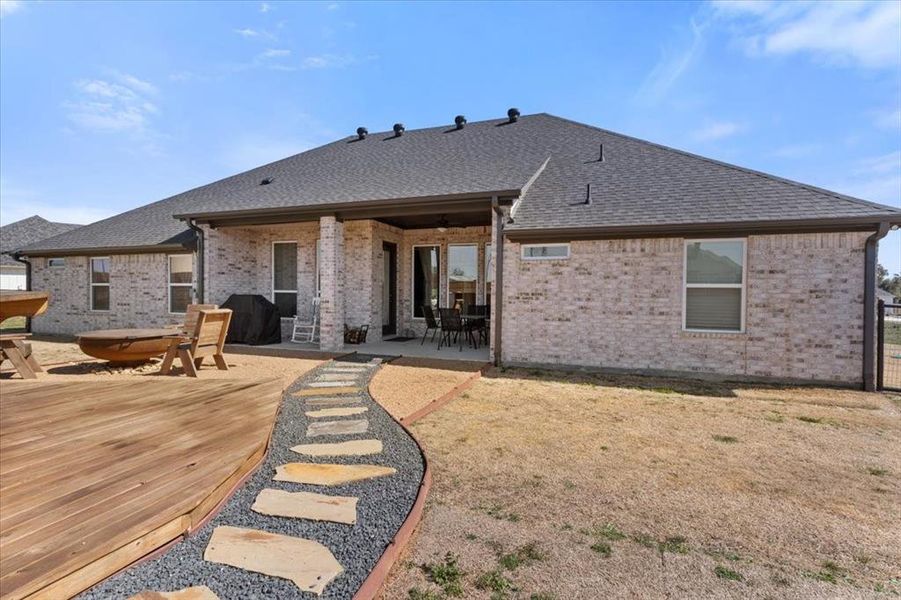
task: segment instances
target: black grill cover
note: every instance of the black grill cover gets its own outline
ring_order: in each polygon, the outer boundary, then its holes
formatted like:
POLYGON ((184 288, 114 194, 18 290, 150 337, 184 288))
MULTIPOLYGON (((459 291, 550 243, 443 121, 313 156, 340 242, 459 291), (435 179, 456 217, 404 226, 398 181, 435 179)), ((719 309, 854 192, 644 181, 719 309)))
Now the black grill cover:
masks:
POLYGON ((227 343, 240 343, 252 345, 260 345, 281 343, 281 329, 280 314, 277 306, 261 295, 251 295, 233 294, 220 307, 224 309, 231 309, 233 312, 226 340, 227 343))

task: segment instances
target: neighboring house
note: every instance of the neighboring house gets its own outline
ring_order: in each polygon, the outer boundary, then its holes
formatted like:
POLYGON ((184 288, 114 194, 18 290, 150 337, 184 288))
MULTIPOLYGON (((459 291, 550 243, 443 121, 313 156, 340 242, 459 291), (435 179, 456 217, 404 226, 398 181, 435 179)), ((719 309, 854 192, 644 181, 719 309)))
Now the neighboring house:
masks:
POLYGON ((491 353, 503 364, 565 365, 660 372, 710 373, 737 377, 830 382, 872 386, 876 239, 901 220, 901 210, 834 193, 545 114, 521 116, 511 109, 510 118, 406 131, 398 124, 393 131, 352 136, 113 217, 23 249, 34 265, 34 287, 54 294, 50 310, 34 323, 35 331, 67 333, 105 327, 148 326, 170 322, 192 298, 221 304, 231 293, 260 293, 272 299, 286 316, 309 318, 312 297, 321 296, 321 349, 342 349, 344 323, 374 325, 370 337, 423 332, 422 305, 445 306, 455 300, 491 303, 491 353), (51 260, 64 257, 65 268, 47 268, 51 260))
POLYGON ((876 296, 878 300, 882 300, 886 304, 894 304, 898 302, 898 298, 891 293, 881 288, 876 288, 876 296))
POLYGON ((22 263, 15 260, 10 254, 15 250, 21 247, 73 230, 81 225, 50 222, 39 216, 35 215, 25 219, 0 227, 0 290, 26 290, 26 266, 22 263))

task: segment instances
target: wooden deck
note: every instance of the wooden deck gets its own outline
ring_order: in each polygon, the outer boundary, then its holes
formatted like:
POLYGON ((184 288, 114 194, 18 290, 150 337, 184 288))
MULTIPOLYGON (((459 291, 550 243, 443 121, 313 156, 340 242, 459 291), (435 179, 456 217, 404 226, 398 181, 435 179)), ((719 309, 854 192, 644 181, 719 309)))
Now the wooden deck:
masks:
POLYGON ((264 456, 282 392, 281 380, 254 381, 135 378, 127 381, 51 382, 4 382, 0 396, 0 598, 62 598, 72 596, 196 527, 264 456))

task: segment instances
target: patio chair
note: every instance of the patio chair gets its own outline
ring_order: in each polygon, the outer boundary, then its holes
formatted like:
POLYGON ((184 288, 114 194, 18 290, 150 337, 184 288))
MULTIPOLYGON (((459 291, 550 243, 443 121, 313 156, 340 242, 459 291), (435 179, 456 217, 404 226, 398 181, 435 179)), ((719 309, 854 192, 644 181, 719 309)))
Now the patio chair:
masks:
POLYGON ((483 319, 477 322, 474 330, 478 332, 479 340, 481 342, 488 343, 488 320, 490 316, 490 309, 488 304, 471 304, 468 309, 468 314, 481 316, 483 319))
POLYGON ((182 323, 175 323, 164 326, 170 328, 178 332, 184 333, 193 332, 196 323, 201 310, 214 310, 220 307, 215 304, 189 304, 186 309, 182 323))
POLYGON ((440 328, 441 334, 439 338, 439 342, 438 349, 440 350, 445 343, 448 347, 456 343, 459 337, 459 350, 462 351, 463 338, 466 334, 460 313, 457 309, 449 308, 439 308, 440 320, 440 328))
POLYGON ((435 317, 434 311, 431 305, 427 304, 422 306, 422 309, 426 324, 426 330, 422 339, 421 344, 422 346, 430 330, 432 331, 432 336, 431 341, 434 342, 435 336, 439 330, 439 324, 435 317))
POLYGON ((291 342, 298 343, 311 343, 318 340, 320 311, 320 299, 318 296, 313 298, 312 303, 312 318, 310 322, 304 322, 296 315, 294 319, 291 342))
POLYGON ((204 358, 211 356, 219 370, 228 370, 228 366, 224 358, 223 349, 232 314, 230 309, 200 310, 193 333, 183 336, 173 336, 161 367, 160 374, 165 375, 170 373, 174 358, 178 357, 187 376, 192 377, 197 377, 197 371, 201 366, 204 358))
POLYGON ((356 344, 360 344, 365 343, 368 333, 369 325, 362 325, 359 327, 350 327, 345 323, 344 330, 344 339, 345 343, 356 344))

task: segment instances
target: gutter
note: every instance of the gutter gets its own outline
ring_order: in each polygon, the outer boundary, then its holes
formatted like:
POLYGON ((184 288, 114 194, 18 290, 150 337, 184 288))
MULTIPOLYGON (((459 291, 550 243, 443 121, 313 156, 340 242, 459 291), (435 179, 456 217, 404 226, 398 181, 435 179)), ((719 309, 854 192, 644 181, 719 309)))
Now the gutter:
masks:
MULTIPOLYGON (((25 286, 26 291, 32 291, 32 264, 26 259, 17 251, 10 255, 14 260, 25 265, 26 287, 25 286)), ((31 318, 27 316, 26 321, 25 330, 27 333, 31 333, 31 318)))
POLYGON ((18 251, 19 255, 33 257, 54 257, 77 256, 101 256, 131 254, 169 254, 184 253, 190 250, 183 245, 179 244, 158 244, 160 245, 94 247, 59 249, 39 249, 31 251, 18 251))
POLYGON ((187 221, 188 227, 195 232, 195 248, 197 279, 195 286, 195 290, 198 304, 204 304, 205 261, 204 259, 205 251, 205 242, 204 231, 196 225, 193 219, 187 221))
POLYGON ((878 241, 885 237, 892 227, 889 221, 879 223, 877 231, 866 239, 865 248, 864 297, 863 385, 865 391, 877 391, 877 382, 875 366, 876 349, 875 345, 876 325, 876 273, 878 241))

